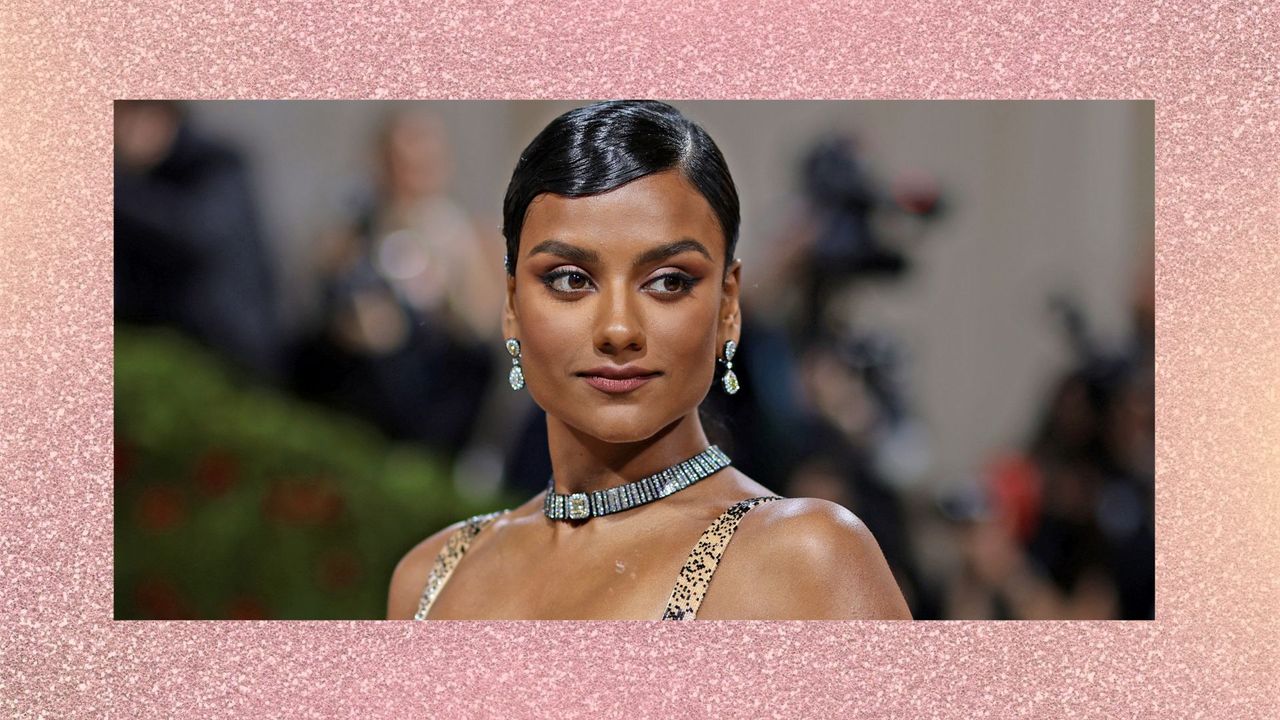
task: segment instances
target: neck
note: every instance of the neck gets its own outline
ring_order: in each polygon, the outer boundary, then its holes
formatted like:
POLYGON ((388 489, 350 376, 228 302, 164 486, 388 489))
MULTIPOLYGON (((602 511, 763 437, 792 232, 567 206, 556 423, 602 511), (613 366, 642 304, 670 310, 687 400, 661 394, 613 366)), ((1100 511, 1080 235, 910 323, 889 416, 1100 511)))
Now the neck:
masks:
POLYGON ((566 494, 580 492, 587 493, 627 484, 664 470, 705 450, 709 445, 696 410, 645 440, 631 443, 611 443, 600 440, 571 427, 548 415, 547 420, 549 448, 553 471, 555 492, 566 494))

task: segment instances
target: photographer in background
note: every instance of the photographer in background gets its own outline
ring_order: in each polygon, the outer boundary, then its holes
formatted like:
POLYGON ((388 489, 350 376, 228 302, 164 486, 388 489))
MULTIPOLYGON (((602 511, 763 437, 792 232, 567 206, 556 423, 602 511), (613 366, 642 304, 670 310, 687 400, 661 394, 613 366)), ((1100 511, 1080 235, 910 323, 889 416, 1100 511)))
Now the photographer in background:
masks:
POLYGON ((115 104, 115 318, 118 322, 173 326, 266 380, 279 381, 283 365, 273 275, 245 165, 238 152, 201 134, 189 122, 182 105, 171 101, 120 101, 115 104))
POLYGON ((331 233, 319 258, 323 300, 319 324, 305 332, 295 352, 295 389, 304 396, 317 399, 370 420, 392 439, 411 441, 455 457, 472 436, 495 371, 494 348, 502 347, 497 338, 502 276, 498 246, 477 232, 470 218, 449 193, 451 150, 438 118, 410 111, 394 111, 385 117, 375 140, 376 178, 371 190, 356 200, 346 224, 331 233))

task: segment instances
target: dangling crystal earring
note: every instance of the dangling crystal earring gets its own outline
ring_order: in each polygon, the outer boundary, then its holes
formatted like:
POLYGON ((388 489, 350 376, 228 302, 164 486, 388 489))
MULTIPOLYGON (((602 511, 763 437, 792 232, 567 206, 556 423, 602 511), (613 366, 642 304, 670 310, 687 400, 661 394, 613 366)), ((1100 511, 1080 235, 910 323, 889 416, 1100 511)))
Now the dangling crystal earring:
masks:
POLYGON ((734 340, 726 340, 724 347, 724 361, 726 369, 722 378, 722 382, 725 392, 731 395, 736 393, 740 390, 740 385, 737 377, 731 368, 733 367, 732 360, 736 352, 737 344, 734 340))
POLYGON ((512 389, 517 391, 524 387, 524 378, 520 362, 521 353, 520 344, 518 340, 514 338, 508 338, 505 343, 508 352, 512 358, 513 366, 509 374, 509 382, 512 389))

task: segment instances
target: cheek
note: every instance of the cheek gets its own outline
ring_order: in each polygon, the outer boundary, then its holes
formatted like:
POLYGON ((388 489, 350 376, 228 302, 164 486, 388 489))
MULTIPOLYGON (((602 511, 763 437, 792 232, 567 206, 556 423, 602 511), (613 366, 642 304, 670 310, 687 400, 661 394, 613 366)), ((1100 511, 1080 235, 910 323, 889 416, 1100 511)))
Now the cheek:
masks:
POLYGON ((535 378, 561 374, 574 371, 574 362, 580 362, 584 347, 590 348, 591 330, 588 314, 575 305, 550 301, 543 298, 532 297, 523 299, 517 298, 522 348, 522 363, 535 378))
POLYGON ((687 388, 689 395, 701 398, 709 386, 715 373, 717 355, 715 346, 717 334, 715 309, 699 308, 683 312, 673 312, 660 315, 650 324, 649 335, 650 350, 667 368, 676 386, 682 389, 687 388))

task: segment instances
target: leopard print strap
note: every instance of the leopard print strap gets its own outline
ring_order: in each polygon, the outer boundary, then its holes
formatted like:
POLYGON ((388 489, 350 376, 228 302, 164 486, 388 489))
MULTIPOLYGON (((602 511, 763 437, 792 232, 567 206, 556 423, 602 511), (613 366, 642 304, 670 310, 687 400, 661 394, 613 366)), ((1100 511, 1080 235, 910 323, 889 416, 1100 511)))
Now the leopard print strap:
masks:
POLYGON ((706 530, 696 545, 681 570, 662 619, 667 620, 694 620, 721 556, 732 537, 741 518, 756 505, 781 498, 777 496, 762 496, 743 500, 733 505, 706 530))
POLYGON ((437 556, 421 597, 418 609, 414 617, 415 620, 425 620, 431 606, 477 534, 509 509, 471 517, 447 538, 445 545, 437 556))

